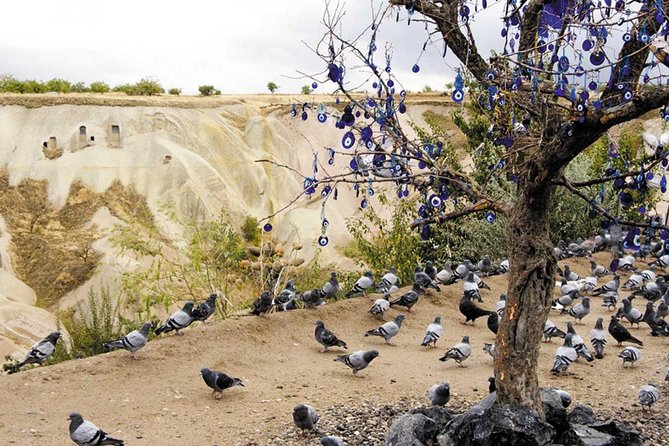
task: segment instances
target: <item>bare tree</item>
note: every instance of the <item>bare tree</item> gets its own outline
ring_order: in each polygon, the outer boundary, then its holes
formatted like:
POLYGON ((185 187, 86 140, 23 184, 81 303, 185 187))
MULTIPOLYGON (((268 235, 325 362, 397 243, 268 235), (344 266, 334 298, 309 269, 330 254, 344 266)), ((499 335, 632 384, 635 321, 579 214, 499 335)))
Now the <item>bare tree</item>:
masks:
MULTIPOLYGON (((293 115, 306 119, 315 111, 320 122, 334 121, 344 132, 342 142, 344 150, 326 149, 330 160, 343 157, 350 160, 340 172, 331 171, 338 164, 314 162, 314 172, 304 176, 303 196, 321 192, 324 207, 339 185, 352 184, 362 193, 381 184, 396 184, 400 195, 412 185, 424 197, 425 208, 412 226, 429 236, 429 226, 474 213, 503 213, 509 217, 508 236, 510 268, 506 310, 498 333, 494 365, 499 403, 531 408, 542 414, 538 384, 537 365, 542 328, 550 307, 557 263, 550 238, 550 209, 556 187, 563 187, 577 195, 608 222, 645 228, 643 221, 623 221, 603 205, 603 200, 586 192, 588 186, 615 183, 610 189, 626 207, 631 205, 632 191, 647 189, 646 173, 652 169, 667 166, 666 153, 661 145, 653 155, 629 161, 623 170, 610 167, 600 177, 575 184, 564 175, 564 167, 611 128, 666 105, 669 95, 663 72, 667 1, 658 2, 610 1, 597 3, 566 0, 520 0, 502 5, 500 48, 488 58, 479 53, 474 35, 491 30, 476 30, 476 17, 486 11, 486 2, 439 0, 392 0, 373 9, 371 24, 359 35, 351 37, 342 36, 343 8, 329 2, 323 20, 328 32, 313 50, 324 62, 326 71, 310 78, 320 82, 334 82, 344 103, 326 110, 307 104, 293 108, 293 115), (468 94, 492 122, 488 137, 501 154, 487 181, 477 181, 442 158, 440 145, 410 136, 399 118, 405 111, 404 95, 391 65, 392 47, 380 48, 379 31, 387 20, 405 20, 416 25, 411 32, 425 32, 427 45, 441 45, 444 55, 452 52, 460 63, 451 98, 458 103, 468 94), (513 200, 505 200, 486 189, 485 183, 507 180, 516 184, 513 200), (372 83, 373 93, 367 96, 350 93, 362 84, 372 83), (446 199, 458 198, 455 205, 445 206, 446 199)), ((613 146, 610 155, 617 156, 613 146)))

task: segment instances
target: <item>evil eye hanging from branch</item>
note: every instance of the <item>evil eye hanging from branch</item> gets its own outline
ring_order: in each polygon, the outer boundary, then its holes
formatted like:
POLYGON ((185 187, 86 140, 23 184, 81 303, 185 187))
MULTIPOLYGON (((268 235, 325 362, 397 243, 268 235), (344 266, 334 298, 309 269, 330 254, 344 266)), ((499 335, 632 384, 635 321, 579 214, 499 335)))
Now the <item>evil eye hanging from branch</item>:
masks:
POLYGON ((470 9, 466 4, 464 4, 460 7, 459 11, 460 19, 463 23, 467 23, 469 21, 470 9))
POLYGON ((496 214, 492 211, 488 211, 487 213, 486 211, 485 218, 486 222, 490 223, 491 224, 495 222, 496 220, 496 214))
POLYGON ((331 186, 327 185, 322 189, 321 194, 322 197, 327 197, 331 191, 332 190, 331 186))
POLYGON ((666 193, 667 189, 667 180, 665 175, 663 175, 660 181, 660 188, 662 193, 666 193))
POLYGON ((412 67, 412 72, 415 73, 419 73, 420 69, 420 66, 418 64, 414 64, 412 67))
POLYGON ((355 122, 355 117, 352 112, 352 108, 350 105, 346 105, 348 106, 345 106, 344 112, 340 119, 341 122, 346 126, 352 126, 355 122))
POLYGON ((342 81, 343 77, 343 66, 341 66, 341 67, 334 63, 330 63, 328 66, 328 77, 332 82, 339 83, 342 81))
POLYGON ((350 149, 355 143, 355 137, 354 135, 350 130, 343 135, 342 140, 342 146, 346 149, 350 149))
POLYGON ((290 113, 293 118, 297 116, 297 113, 296 104, 292 104, 291 113, 290 113))
POLYGON ((328 164, 330 165, 334 165, 334 162, 335 150, 331 147, 327 149, 329 157, 328 158, 328 164))
POLYGON ((443 201, 439 195, 434 194, 429 197, 429 203, 432 208, 436 209, 440 208, 443 204, 443 201))
POLYGON ((266 223, 263 227, 263 230, 266 232, 271 232, 273 228, 273 227, 270 223, 266 223))
POLYGON ((314 177, 306 177, 303 182, 303 189, 306 195, 311 195, 315 193, 318 182, 316 178, 314 177))
POLYGON ((633 228, 629 230, 623 242, 623 248, 637 251, 640 247, 640 228, 633 228))

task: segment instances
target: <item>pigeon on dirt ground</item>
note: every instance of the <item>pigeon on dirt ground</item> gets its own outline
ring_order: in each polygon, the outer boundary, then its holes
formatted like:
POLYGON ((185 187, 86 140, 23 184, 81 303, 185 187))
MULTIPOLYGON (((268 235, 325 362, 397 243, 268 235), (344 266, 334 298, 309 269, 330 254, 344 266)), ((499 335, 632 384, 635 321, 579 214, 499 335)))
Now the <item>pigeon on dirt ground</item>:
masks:
POLYGON ((199 305, 196 305, 192 311, 192 314, 194 321, 200 321, 205 323, 207 319, 213 315, 216 309, 216 301, 218 297, 219 297, 217 293, 212 293, 207 299, 206 301, 199 305))
POLYGON ((377 299, 371 307, 369 313, 375 316, 383 321, 384 319, 384 313, 388 311, 390 307, 390 302, 389 304, 390 294, 385 294, 383 298, 377 299))
POLYGON ((567 333, 572 335, 572 339, 571 342, 573 347, 576 351, 579 357, 585 358, 587 362, 593 362, 594 358, 589 351, 586 346, 581 336, 576 333, 571 321, 567 323, 567 333))
POLYGON ((375 350, 368 351, 364 351, 360 350, 362 351, 357 351, 348 355, 342 355, 337 357, 334 361, 343 363, 347 366, 352 369, 354 375, 360 371, 366 368, 375 358, 379 356, 379 352, 375 350))
POLYGON ((587 316, 590 312, 590 299, 587 297, 583 297, 581 302, 573 306, 569 311, 569 315, 576 319, 581 323, 583 318, 587 316))
POLYGON ((595 358, 602 359, 604 355, 604 349, 607 343, 608 339, 606 332, 603 328, 603 318, 599 317, 597 320, 595 326, 591 331, 590 339, 595 353, 595 358))
POLYGON ((648 384, 641 387, 638 395, 638 399, 643 409, 647 408, 651 409, 653 405, 659 400, 660 396, 660 392, 658 388, 652 384, 648 384))
POLYGON ((344 446, 344 443, 341 437, 333 436, 323 436, 320 440, 320 445, 323 446, 344 446))
POLYGON ((273 300, 272 295, 270 291, 263 291, 260 297, 255 300, 252 307, 251 314, 258 316, 266 315, 271 309, 273 300))
POLYGON ((623 360, 623 367, 625 367, 626 363, 630 363, 631 367, 634 367, 634 364, 639 360, 641 356, 641 352, 635 347, 626 347, 619 353, 618 357, 623 360))
POLYGON ((550 320, 546 320, 543 330, 543 342, 551 342, 552 337, 558 337, 564 339, 566 334, 565 332, 561 330, 550 320))
POLYGON ((386 344, 392 345, 390 339, 398 334, 400 330, 402 323, 404 319, 404 315, 397 315, 393 321, 386 322, 386 323, 375 329, 370 330, 365 333, 364 337, 373 336, 377 336, 381 337, 385 340, 386 344))
POLYGON ((178 335, 181 335, 180 331, 189 326, 194 321, 192 311, 195 303, 190 301, 185 303, 181 310, 179 310, 171 315, 163 325, 155 330, 156 335, 173 331, 178 335))
POLYGON ((337 278, 337 271, 332 271, 330 275, 330 280, 323 285, 322 290, 326 299, 331 299, 335 298, 339 289, 339 284, 337 278))
POLYGON ((496 315, 496 313, 480 308, 465 295, 464 294, 460 301, 459 308, 460 312, 464 315, 466 319, 464 323, 465 324, 471 320, 473 325, 477 318, 490 315, 492 313, 496 315))
POLYGON ((103 345, 106 348, 110 350, 120 348, 130 351, 132 359, 137 359, 136 352, 145 346, 148 342, 149 330, 154 326, 152 322, 147 322, 138 330, 133 330, 125 336, 117 340, 108 342, 103 345))
POLYGON ((444 334, 444 330, 441 324, 441 316, 436 316, 433 323, 429 324, 425 333, 421 346, 436 347, 436 343, 439 339, 444 334))
POLYGON ((200 372, 206 385, 213 389, 212 394, 216 394, 215 399, 220 399, 223 395, 223 390, 236 386, 244 386, 242 379, 231 377, 222 372, 217 371, 213 371, 207 368, 202 368, 200 372))
POLYGON ((448 383, 449 382, 445 382, 441 384, 436 384, 431 387, 428 392, 427 396, 433 405, 438 406, 443 406, 449 402, 450 396, 450 387, 448 383))
POLYGON ((570 365, 578 358, 578 354, 572 345, 572 335, 568 333, 565 337, 563 345, 558 348, 556 352, 554 364, 551 370, 551 373, 556 374, 562 373, 567 371, 570 365))
POLYGON ((461 342, 457 344, 448 350, 439 360, 445 362, 452 358, 455 362, 464 367, 463 363, 471 354, 472 350, 471 345, 469 340, 469 336, 464 336, 461 342))
POLYGON ((69 432, 71 440, 78 446, 100 446, 104 445, 113 446, 124 446, 124 441, 110 437, 103 431, 90 421, 84 420, 79 413, 74 412, 69 415, 70 424, 69 427, 69 432))
POLYGON ((355 295, 360 294, 364 296, 367 289, 371 288, 374 284, 374 280, 373 275, 371 270, 368 270, 363 273, 363 276, 358 279, 351 290, 345 294, 347 298, 349 298, 355 295))
POLYGON ((421 288, 416 284, 414 284, 413 289, 403 294, 398 298, 390 302, 390 306, 402 306, 407 308, 408 312, 413 313, 412 307, 418 302, 421 291, 421 288))
POLYGON ((325 328, 324 322, 320 320, 316 321, 315 338, 320 344, 324 346, 323 352, 326 352, 329 347, 339 347, 347 349, 347 344, 343 341, 337 338, 329 329, 325 328))
POLYGON ((612 314, 608 329, 608 331, 611 335, 618 343, 619 346, 624 342, 631 342, 643 346, 643 342, 632 336, 628 330, 620 323, 618 317, 612 314))
POLYGON ((41 366, 52 356, 55 351, 57 341, 61 337, 61 333, 57 331, 51 333, 45 338, 33 345, 26 355, 24 359, 17 365, 17 369, 19 369, 25 365, 37 363, 41 366))
POLYGON ((298 404, 293 409, 293 419, 294 423, 297 428, 301 429, 302 434, 307 430, 311 431, 315 429, 315 426, 319 419, 319 417, 314 408, 310 405, 298 404))

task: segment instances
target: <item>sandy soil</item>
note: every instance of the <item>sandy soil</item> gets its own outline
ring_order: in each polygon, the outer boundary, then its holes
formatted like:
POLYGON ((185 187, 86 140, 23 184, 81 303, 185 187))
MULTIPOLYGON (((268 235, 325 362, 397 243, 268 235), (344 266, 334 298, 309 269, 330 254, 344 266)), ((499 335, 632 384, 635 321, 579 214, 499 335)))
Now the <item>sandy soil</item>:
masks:
MULTIPOLYGON (((3 396, 0 400, 0 443, 22 445, 69 445, 67 414, 77 410, 111 434, 124 439, 128 445, 178 444, 183 445, 243 445, 248 441, 266 439, 283 432, 289 427, 293 405, 304 402, 319 408, 354 399, 391 402, 403 397, 423 396, 430 385, 448 379, 456 402, 476 401, 487 393, 487 378, 492 375, 492 360, 482 349, 484 342, 494 342, 494 337, 481 319, 475 326, 464 326, 457 305, 463 286, 459 283, 443 289, 439 296, 423 297, 415 308, 417 314, 408 316, 393 346, 385 346, 380 338, 363 338, 364 331, 377 325, 376 320, 366 313, 372 298, 357 298, 327 305, 318 309, 275 314, 267 318, 243 317, 192 327, 183 337, 169 336, 153 341, 139 353, 141 360, 132 361, 128 353, 122 351, 0 377, 3 396), (349 351, 376 348, 381 356, 356 378, 343 364, 332 362, 338 352, 322 353, 313 338, 314 322, 318 318, 349 344, 349 351), (233 388, 219 401, 214 400, 199 376, 199 369, 205 365, 245 379, 246 387, 233 388), (464 367, 438 361, 445 349, 459 341, 463 335, 469 335, 475 351, 464 367), (425 328, 436 314, 442 314, 446 333, 436 349, 430 350, 419 347, 425 328)), ((646 328, 632 330, 645 343, 638 367, 623 369, 616 355, 620 350, 611 339, 605 357, 590 364, 583 362, 572 365, 570 376, 553 377, 549 372, 558 342, 542 345, 540 376, 543 385, 560 387, 571 392, 576 402, 612 411, 635 402, 639 387, 650 381, 660 384, 664 377, 669 341, 650 337, 646 328)), ((492 291, 484 291, 485 306, 493 310, 498 295, 506 289, 506 277, 488 278, 492 291)), ((593 312, 577 330, 586 340, 598 314, 608 319, 608 313, 595 297, 592 307, 593 312)), ((587 260, 568 261, 579 274, 588 272, 587 260)), ((551 314, 551 319, 563 328, 570 317, 551 314)), ((597 260, 608 263, 609 254, 597 254, 597 260)))

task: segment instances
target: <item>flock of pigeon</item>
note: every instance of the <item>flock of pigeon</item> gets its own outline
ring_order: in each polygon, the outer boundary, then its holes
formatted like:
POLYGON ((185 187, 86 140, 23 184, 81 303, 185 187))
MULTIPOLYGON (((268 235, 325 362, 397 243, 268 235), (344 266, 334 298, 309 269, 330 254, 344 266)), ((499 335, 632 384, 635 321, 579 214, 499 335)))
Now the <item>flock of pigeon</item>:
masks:
MULTIPOLYGON (((654 242, 648 236, 645 245, 626 256, 620 241, 614 241, 608 233, 601 233, 595 239, 567 244, 561 241, 555 249, 555 256, 561 260, 574 256, 591 256, 595 251, 612 250, 614 258, 609 268, 591 261, 591 276, 581 277, 565 265, 564 270, 558 269, 560 296, 553 301, 552 310, 573 317, 564 331, 548 318, 543 329, 545 343, 555 337, 563 338, 564 342, 557 350, 551 372, 555 374, 567 373, 570 366, 580 358, 590 362, 603 358, 609 335, 619 343, 644 344, 620 322, 626 319, 632 329, 646 323, 652 336, 669 337, 669 326, 665 320, 669 313, 669 276, 658 275, 657 271, 669 266, 669 243, 654 242), (603 318, 598 318, 590 334, 593 356, 582 337, 575 332, 574 323, 582 324, 589 314, 593 298, 613 312, 606 331, 603 318), (645 271, 636 267, 637 259, 655 256, 645 271), (647 300, 644 313, 634 307, 634 300, 640 297, 647 300), (613 277, 599 287, 598 281, 608 276, 613 277), (619 301, 619 294, 625 290, 630 294, 619 301), (621 284, 622 272, 630 276, 621 284)), ((377 283, 371 271, 366 271, 345 295, 349 298, 371 292, 382 293, 383 297, 375 300, 368 313, 385 323, 368 331, 363 336, 379 336, 388 344, 398 334, 407 315, 401 314, 386 323, 384 315, 392 306, 404 307, 410 314, 423 293, 461 281, 463 285, 463 294, 458 306, 466 324, 484 316, 489 329, 496 334, 506 305, 506 296, 501 294, 494 311, 483 309, 475 303, 483 301, 480 290, 489 288, 480 278, 508 272, 509 266, 507 259, 497 264, 485 257, 475 265, 467 260, 457 266, 445 265, 441 270, 428 261, 423 268, 416 267, 413 285, 409 291, 400 293, 397 272, 391 268, 377 283)), ((283 290, 275 295, 266 290, 253 304, 250 314, 262 316, 275 311, 288 311, 303 307, 316 307, 337 296, 339 288, 336 272, 332 272, 324 287, 298 293, 293 279, 289 280, 283 290)), ((214 312, 218 295, 214 293, 200 305, 189 301, 154 331, 156 335, 171 332, 181 336, 181 331, 197 321, 205 322, 214 312)), ((70 418, 70 437, 78 445, 124 445, 123 441, 112 438, 78 413, 71 413, 70 418)), ((136 352, 147 344, 152 323, 147 322, 138 330, 134 330, 122 338, 104 344, 109 349, 126 349, 136 360, 136 352)), ((244 385, 243 380, 203 367, 200 371, 204 381, 218 400, 222 397, 224 390, 244 385)), ((34 363, 43 365, 54 352, 60 333, 55 331, 33 346, 19 366, 34 363)), ((337 356, 334 360, 348 366, 355 375, 368 367, 379 354, 377 350, 359 350, 349 354, 337 356)), ((292 410, 295 426, 303 431, 313 431, 319 418, 315 408, 300 403, 292 410)), ((348 345, 318 320, 313 334, 325 352, 330 348, 348 349, 348 345)), ((461 341, 446 351, 439 361, 453 360, 461 366, 473 354, 469 336, 464 336, 461 341)), ((420 345, 432 349, 445 332, 438 315, 428 326, 420 345)), ((447 381, 433 385, 426 394, 433 405, 444 406, 450 399, 450 387, 447 381)), ((650 408, 660 397, 660 390, 653 383, 641 387, 638 397, 641 406, 650 408)), ((635 346, 627 346, 618 354, 624 367, 633 367, 641 357, 641 351, 635 346)), ((341 446, 344 441, 339 437, 325 436, 320 439, 323 446, 341 446)), ((565 408, 571 401, 571 395, 560 390, 565 408)), ((485 344, 484 350, 494 357, 495 344, 485 344)), ((489 392, 495 391, 495 381, 492 376, 489 380, 489 392)), ((665 379, 669 381, 669 370, 665 379)))

